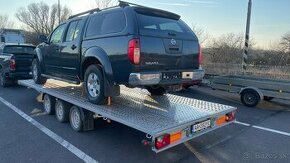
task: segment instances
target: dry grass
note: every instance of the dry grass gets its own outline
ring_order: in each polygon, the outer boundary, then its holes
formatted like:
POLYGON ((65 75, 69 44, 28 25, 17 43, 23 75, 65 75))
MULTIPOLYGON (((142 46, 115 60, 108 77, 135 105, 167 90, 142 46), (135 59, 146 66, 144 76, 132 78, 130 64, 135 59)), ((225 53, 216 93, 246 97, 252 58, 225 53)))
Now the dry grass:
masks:
MULTIPOLYGON (((290 66, 278 66, 260 65, 248 65, 247 69, 246 74, 252 76, 269 78, 274 79, 283 79, 290 80, 290 66)), ((240 64, 217 63, 216 63, 204 63, 203 66, 207 74, 216 75, 241 75, 242 73, 242 65, 240 64)))

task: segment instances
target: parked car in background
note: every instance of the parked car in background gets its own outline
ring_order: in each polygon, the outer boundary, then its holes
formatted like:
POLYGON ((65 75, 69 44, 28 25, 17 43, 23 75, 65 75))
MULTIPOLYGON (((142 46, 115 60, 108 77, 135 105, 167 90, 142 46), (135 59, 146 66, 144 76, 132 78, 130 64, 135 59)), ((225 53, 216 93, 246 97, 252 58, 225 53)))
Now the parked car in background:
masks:
POLYGON ((125 3, 120 3, 120 5, 112 8, 101 10, 95 9, 73 16, 69 19, 61 24, 53 31, 45 42, 37 46, 36 51, 36 56, 32 64, 33 70, 33 78, 36 83, 41 84, 45 83, 47 78, 57 79, 74 83, 79 83, 84 81, 84 85, 89 101, 93 103, 100 104, 104 101, 105 97, 119 95, 119 85, 123 84, 129 87, 145 87, 153 95, 162 95, 168 91, 176 91, 182 89, 182 84, 186 83, 202 78, 204 74, 203 70, 199 69, 200 65, 199 60, 201 56, 201 51, 198 39, 192 30, 181 20, 179 15, 166 11, 151 8, 136 6, 131 6, 125 3))
POLYGON ((3 44, 0 44, 0 85, 3 87, 7 86, 14 83, 19 79, 26 79, 31 78, 31 66, 34 55, 34 51, 35 47, 34 45, 24 44, 20 44, 7 43, 3 44))

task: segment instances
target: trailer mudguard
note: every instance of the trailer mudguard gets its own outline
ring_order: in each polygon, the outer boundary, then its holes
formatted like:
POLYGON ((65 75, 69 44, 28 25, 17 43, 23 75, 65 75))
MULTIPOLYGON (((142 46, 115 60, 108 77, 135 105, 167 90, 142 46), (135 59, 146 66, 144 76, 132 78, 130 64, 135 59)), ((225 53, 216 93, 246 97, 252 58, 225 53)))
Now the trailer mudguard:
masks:
POLYGON ((252 90, 258 93, 260 97, 261 101, 262 100, 264 99, 264 95, 263 94, 259 89, 255 87, 249 87, 251 86, 243 88, 242 88, 239 93, 241 95, 242 92, 248 90, 252 90))

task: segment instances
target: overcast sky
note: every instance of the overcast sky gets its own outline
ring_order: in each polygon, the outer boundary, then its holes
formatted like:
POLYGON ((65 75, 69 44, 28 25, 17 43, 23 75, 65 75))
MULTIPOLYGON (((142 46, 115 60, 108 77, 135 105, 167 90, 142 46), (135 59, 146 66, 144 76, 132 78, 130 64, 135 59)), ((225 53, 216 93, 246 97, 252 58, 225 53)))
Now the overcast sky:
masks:
MULTIPOLYGON (((186 23, 191 26, 194 24, 205 29, 210 35, 217 36, 228 33, 244 33, 245 29, 247 5, 248 0, 157 0, 128 0, 128 1, 148 6, 167 10, 179 14, 186 23)), ((290 0, 253 0, 252 23, 251 35, 259 47, 267 47, 272 42, 278 41, 283 34, 290 31, 290 0)), ((33 2, 39 2, 42 0, 0 0, 0 14, 7 14, 16 22, 14 15, 20 7, 24 7, 33 2)), ((77 13, 84 11, 93 7, 95 0, 60 0, 61 3, 71 8, 73 13, 77 13)), ((49 4, 57 3, 57 0, 44 1, 49 4)), ((16 24, 20 27, 19 23, 16 24)))

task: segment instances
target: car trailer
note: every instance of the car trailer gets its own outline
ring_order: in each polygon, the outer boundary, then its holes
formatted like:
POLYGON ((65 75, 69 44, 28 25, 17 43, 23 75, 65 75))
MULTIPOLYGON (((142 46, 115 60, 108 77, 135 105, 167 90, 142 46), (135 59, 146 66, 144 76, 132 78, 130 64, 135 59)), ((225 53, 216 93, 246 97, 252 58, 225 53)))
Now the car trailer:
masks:
POLYGON ((274 98, 277 98, 290 100, 290 81, 284 80, 275 80, 271 79, 254 77, 246 76, 237 76, 232 75, 228 76, 215 76, 211 82, 211 87, 214 89, 231 92, 232 93, 239 93, 241 97, 241 101, 245 106, 254 107, 262 100, 270 101, 274 98))
POLYGON ((235 113, 237 108, 220 104, 188 98, 170 94, 162 96, 156 96, 152 97, 145 89, 136 88, 132 89, 121 86, 121 95, 109 100, 109 105, 97 105, 90 103, 84 95, 82 86, 70 84, 64 82, 53 80, 49 80, 43 85, 35 84, 33 80, 18 80, 19 85, 34 89, 42 94, 44 106, 44 110, 50 114, 55 112, 57 120, 61 122, 66 122, 70 121, 71 126, 74 130, 79 131, 94 130, 94 119, 100 117, 108 121, 115 121, 140 131, 144 133, 144 140, 141 142, 146 146, 151 146, 153 151, 157 153, 165 150, 216 129, 235 122, 235 113))

